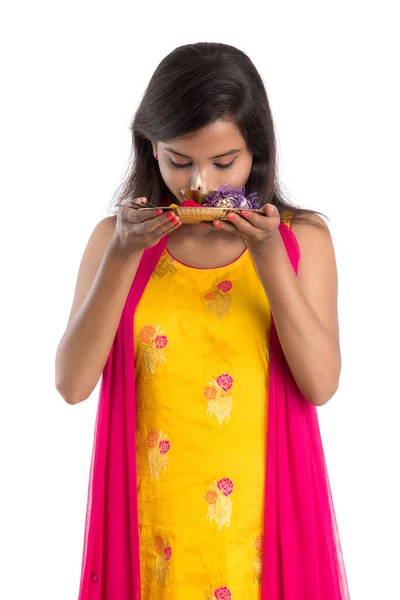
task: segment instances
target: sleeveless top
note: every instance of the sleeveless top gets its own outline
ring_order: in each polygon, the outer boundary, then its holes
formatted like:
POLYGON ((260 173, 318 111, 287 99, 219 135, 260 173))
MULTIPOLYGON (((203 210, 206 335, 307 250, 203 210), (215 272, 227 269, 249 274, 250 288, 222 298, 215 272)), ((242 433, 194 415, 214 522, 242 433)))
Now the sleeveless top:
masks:
POLYGON ((190 267, 178 261, 165 249, 137 307, 134 322, 134 340, 137 405, 137 425, 136 438, 141 590, 143 600, 231 600, 255 600, 260 598, 263 551, 263 526, 268 406, 268 343, 271 315, 268 300, 248 250, 228 266, 208 269, 190 267))

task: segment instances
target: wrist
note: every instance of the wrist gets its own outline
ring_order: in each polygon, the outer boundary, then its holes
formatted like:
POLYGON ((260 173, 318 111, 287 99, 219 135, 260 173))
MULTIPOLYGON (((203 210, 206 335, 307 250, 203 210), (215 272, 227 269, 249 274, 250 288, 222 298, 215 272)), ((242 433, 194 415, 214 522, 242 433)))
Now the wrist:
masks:
POLYGON ((265 259, 266 255, 270 256, 276 252, 279 252, 282 248, 282 239, 280 233, 277 228, 270 236, 261 243, 252 247, 248 247, 252 255, 254 260, 261 259, 265 259))
POLYGON ((136 263, 138 259, 141 255, 143 251, 138 248, 134 247, 127 247, 121 240, 120 236, 114 235, 109 244, 107 250, 107 254, 112 258, 119 261, 119 262, 128 263, 132 262, 136 263))

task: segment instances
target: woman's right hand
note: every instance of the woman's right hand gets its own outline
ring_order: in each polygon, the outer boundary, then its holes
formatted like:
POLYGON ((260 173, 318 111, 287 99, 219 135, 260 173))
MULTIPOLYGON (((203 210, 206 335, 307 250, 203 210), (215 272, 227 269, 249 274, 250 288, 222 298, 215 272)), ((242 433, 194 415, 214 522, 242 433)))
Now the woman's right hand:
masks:
MULTIPOLYGON (((114 235, 112 241, 114 248, 123 253, 129 255, 138 251, 142 251, 155 245, 165 236, 179 228, 182 223, 173 211, 164 212, 156 208, 154 210, 142 211, 131 206, 128 200, 127 203, 119 208, 116 218, 117 218, 114 235)), ((134 199, 135 203, 145 205, 147 200, 144 198, 134 199)))

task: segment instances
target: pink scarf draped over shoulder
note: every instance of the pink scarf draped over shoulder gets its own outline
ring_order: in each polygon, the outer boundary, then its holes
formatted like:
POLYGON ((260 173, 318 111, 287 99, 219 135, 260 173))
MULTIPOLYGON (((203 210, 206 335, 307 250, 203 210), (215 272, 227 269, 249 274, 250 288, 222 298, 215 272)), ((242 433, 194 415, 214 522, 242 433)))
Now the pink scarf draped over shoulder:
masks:
MULTIPOLYGON (((272 319, 270 342, 266 484, 265 494, 264 549, 261 600, 349 600, 349 593, 316 409, 300 392, 288 366, 272 319)), ((166 237, 158 245, 145 251, 127 298, 112 347, 102 375, 89 478, 79 600, 142 600, 140 590, 140 577, 136 461, 135 365, 134 359, 133 322, 135 310, 166 244, 166 237)), ((299 247, 293 231, 282 221, 279 230, 296 276, 300 257, 299 247)))

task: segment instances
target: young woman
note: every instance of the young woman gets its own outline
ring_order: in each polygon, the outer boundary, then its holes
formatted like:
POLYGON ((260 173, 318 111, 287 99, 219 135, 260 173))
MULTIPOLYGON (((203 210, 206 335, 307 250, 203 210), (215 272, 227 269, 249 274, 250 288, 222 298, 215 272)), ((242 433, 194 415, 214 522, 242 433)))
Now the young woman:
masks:
POLYGON ((82 259, 69 323, 56 353, 56 386, 65 401, 73 405, 88 398, 103 374, 90 478, 80 600, 198 599, 345 600, 348 592, 315 409, 327 403, 337 391, 341 367, 337 307, 337 275, 333 245, 328 227, 315 212, 294 207, 283 198, 277 179, 275 133, 264 83, 248 56, 234 47, 216 43, 200 43, 178 47, 161 62, 152 77, 132 123, 133 165, 115 204, 115 215, 102 220, 94 229, 82 259), (184 200, 181 189, 215 190, 225 182, 257 194, 265 214, 231 213, 228 220, 186 226, 171 212, 137 210, 132 202, 164 206, 184 200))

